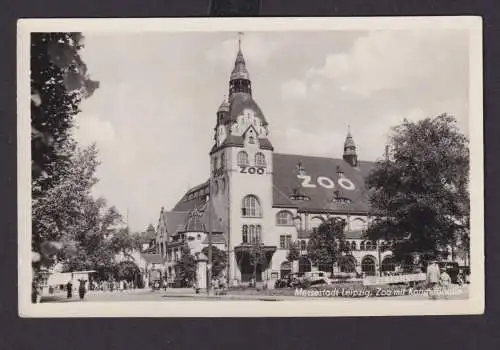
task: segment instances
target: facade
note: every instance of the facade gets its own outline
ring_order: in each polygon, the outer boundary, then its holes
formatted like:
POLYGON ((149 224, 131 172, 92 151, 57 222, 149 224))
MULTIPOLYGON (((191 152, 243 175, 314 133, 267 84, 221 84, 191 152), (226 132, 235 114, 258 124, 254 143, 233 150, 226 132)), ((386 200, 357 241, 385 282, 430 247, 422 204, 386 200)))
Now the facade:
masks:
POLYGON ((388 270, 395 268, 390 262, 391 253, 386 242, 365 241, 362 234, 369 222, 368 194, 363 183, 374 163, 359 160, 354 140, 349 130, 346 137, 343 150, 339 150, 339 158, 331 158, 277 153, 272 144, 271 125, 253 97, 253 88, 242 51, 241 41, 229 82, 229 93, 216 112, 213 147, 208 151, 211 161, 209 177, 207 181, 187 191, 171 211, 161 210, 156 237, 156 252, 164 257, 168 274, 175 273, 175 262, 179 259, 182 246, 187 244, 193 252, 198 252, 208 244, 207 233, 212 230, 214 244, 228 253, 229 263, 227 273, 231 281, 249 281, 255 273, 248 256, 257 244, 266 257, 266 261, 257 266, 257 280, 276 278, 290 272, 293 268, 287 260, 290 244, 296 243, 303 254, 298 263, 298 270, 303 271, 314 269, 333 270, 339 273, 363 274, 374 275, 380 268, 388 270), (313 266, 307 257, 306 247, 310 234, 326 219, 333 216, 343 218, 347 221, 346 236, 352 251, 336 268, 313 266))

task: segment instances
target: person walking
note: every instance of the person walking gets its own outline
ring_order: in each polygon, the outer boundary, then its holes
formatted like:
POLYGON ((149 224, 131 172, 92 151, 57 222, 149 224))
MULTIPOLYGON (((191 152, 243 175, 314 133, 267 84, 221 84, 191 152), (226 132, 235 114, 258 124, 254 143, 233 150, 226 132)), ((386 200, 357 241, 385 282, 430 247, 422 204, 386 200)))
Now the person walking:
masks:
POLYGON ((440 280, 440 270, 438 265, 436 261, 431 261, 427 268, 427 274, 426 272, 427 279, 427 283, 429 291, 429 295, 430 299, 435 300, 436 298, 436 287, 437 287, 440 280))
POLYGON ((449 274, 447 272, 445 268, 442 268, 441 271, 439 285, 440 283, 441 290, 445 299, 449 299, 448 298, 447 292, 451 285, 451 278, 449 274))
POLYGON ((71 281, 71 280, 67 282, 66 286, 67 294, 67 298, 70 299, 72 298, 72 291, 73 285, 71 281))
POLYGON ((79 280, 79 294, 80 300, 83 300, 85 296, 86 290, 86 286, 85 288, 86 282, 85 280, 79 280))

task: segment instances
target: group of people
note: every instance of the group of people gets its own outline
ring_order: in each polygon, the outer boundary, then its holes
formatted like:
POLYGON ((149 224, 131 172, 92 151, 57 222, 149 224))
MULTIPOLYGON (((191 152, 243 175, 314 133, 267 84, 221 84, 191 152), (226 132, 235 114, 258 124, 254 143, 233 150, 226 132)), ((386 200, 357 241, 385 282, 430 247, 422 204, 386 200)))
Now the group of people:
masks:
MULTIPOLYGON (((81 300, 83 300, 85 296, 87 290, 86 285, 88 281, 81 279, 77 281, 79 282, 78 291, 80 299, 81 300)), ((71 299, 73 296, 73 284, 71 280, 66 284, 67 299, 71 299)))
POLYGON ((92 289, 98 291, 121 291, 134 289, 138 288, 134 282, 124 280, 116 281, 112 280, 114 281, 98 281, 100 282, 93 281, 92 284, 92 289))
POLYGON ((444 267, 440 268, 437 261, 430 261, 427 267, 427 273, 426 271, 427 279, 427 285, 430 290, 429 297, 432 299, 436 299, 437 295, 436 291, 439 290, 444 291, 444 296, 446 300, 447 296, 445 291, 450 288, 452 283, 450 276, 444 267))

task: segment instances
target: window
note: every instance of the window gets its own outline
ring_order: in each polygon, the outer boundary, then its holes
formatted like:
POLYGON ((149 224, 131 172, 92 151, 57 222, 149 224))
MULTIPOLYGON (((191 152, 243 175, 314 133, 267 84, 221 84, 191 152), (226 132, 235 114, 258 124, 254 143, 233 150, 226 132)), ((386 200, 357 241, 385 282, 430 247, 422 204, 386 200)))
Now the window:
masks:
POLYGON ((255 165, 258 166, 266 166, 265 155, 259 152, 255 154, 255 165))
POLYGON ((254 195, 249 195, 245 197, 244 196, 242 203, 242 216, 247 217, 261 217, 261 209, 259 201, 254 195))
POLYGON ((218 160, 216 156, 213 158, 213 171, 215 172, 217 169, 217 160, 218 160))
POLYGON ((247 225, 243 225, 242 230, 242 242, 245 243, 249 243, 248 238, 248 227, 247 225))
POLYGON ((251 144, 255 144, 255 140, 253 136, 250 136, 248 140, 249 143, 251 144))
POLYGON ((305 240, 301 240, 300 245, 300 249, 302 250, 306 250, 306 242, 305 240))
POLYGON ((293 220, 292 213, 291 213, 288 211, 281 211, 276 214, 277 224, 278 225, 293 225, 293 220))
POLYGON ((365 242, 361 242, 360 246, 360 250, 365 250, 365 242))
POLYGON ((197 240, 201 240, 201 235, 199 234, 197 234, 197 240))
POLYGON ((223 153, 221 154, 221 158, 220 162, 221 160, 220 168, 223 169, 225 168, 225 154, 223 153))
POLYGON ((255 227, 254 225, 250 225, 249 230, 249 234, 250 242, 248 243, 255 244, 257 243, 256 238, 256 232, 255 227))
POLYGON ((291 235, 280 235, 280 249, 289 249, 291 245, 291 235))
POLYGON ((255 243, 260 243, 261 241, 261 226, 259 225, 256 226, 255 237, 255 243))
POLYGON ((240 151, 237 156, 237 161, 238 165, 248 165, 249 163, 248 158, 248 154, 244 151, 240 151))
POLYGON ((357 242, 353 241, 352 240, 350 249, 353 251, 355 251, 357 248, 356 243, 357 242))

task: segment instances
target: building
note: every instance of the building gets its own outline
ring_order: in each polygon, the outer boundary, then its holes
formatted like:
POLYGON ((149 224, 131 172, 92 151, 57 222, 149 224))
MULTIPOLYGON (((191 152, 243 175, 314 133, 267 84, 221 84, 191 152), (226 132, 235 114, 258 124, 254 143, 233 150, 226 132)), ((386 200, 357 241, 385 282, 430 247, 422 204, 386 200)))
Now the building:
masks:
POLYGON ((175 263, 180 257, 182 245, 188 244, 192 251, 197 252, 207 245, 207 232, 211 227, 214 245, 228 252, 229 260, 228 274, 231 281, 247 281, 252 278, 254 271, 247 254, 257 243, 261 244, 267 261, 257 266, 257 280, 276 278, 290 272, 292 268, 286 259, 290 246, 294 241, 298 244, 303 255, 298 264, 299 271, 306 271, 316 268, 327 270, 333 268, 313 266, 307 257, 306 247, 310 234, 326 219, 333 216, 343 218, 347 221, 346 236, 352 251, 337 268, 337 272, 375 274, 381 268, 387 270, 395 268, 390 259, 391 254, 385 243, 363 240, 363 233, 369 222, 368 194, 363 182, 373 166, 372 162, 359 160, 353 136, 348 130, 343 149, 338 152, 339 157, 328 158, 302 155, 280 154, 272 145, 271 124, 253 97, 253 88, 240 42, 239 48, 229 82, 229 93, 216 112, 213 147, 207 151, 211 160, 210 174, 207 181, 187 191, 171 211, 161 210, 156 237, 156 252, 166 259, 167 274, 175 273, 175 263))

